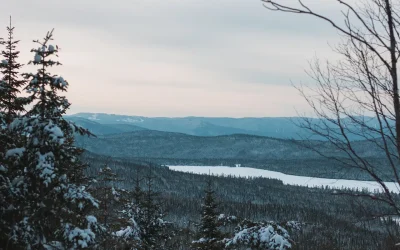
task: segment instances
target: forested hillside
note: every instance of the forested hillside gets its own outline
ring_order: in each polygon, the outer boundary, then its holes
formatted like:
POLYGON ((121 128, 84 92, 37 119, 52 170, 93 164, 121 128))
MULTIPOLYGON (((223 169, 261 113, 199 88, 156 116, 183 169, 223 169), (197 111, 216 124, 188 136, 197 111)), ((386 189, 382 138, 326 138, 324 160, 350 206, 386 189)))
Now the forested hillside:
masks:
MULTIPOLYGON (((181 117, 177 118, 165 117, 150 117, 122 115, 99 113, 79 113, 67 116, 64 118, 77 122, 83 126, 88 125, 91 132, 100 135, 104 135, 116 133, 136 131, 138 127, 145 129, 168 132, 185 133, 183 134, 202 136, 214 136, 238 134, 245 134, 263 136, 284 139, 298 139, 311 138, 314 140, 326 140, 326 138, 307 131, 298 126, 303 122, 303 118, 295 117, 234 118, 222 117, 181 117)), ((365 139, 359 135, 360 127, 350 123, 344 117, 343 122, 348 124, 355 132, 348 137, 353 140, 365 139)), ((378 121, 372 117, 364 117, 369 126, 377 126, 378 121)), ((323 120, 309 118, 313 124, 322 124, 323 120)))
MULTIPOLYGON (((290 174, 317 177, 349 179, 371 180, 370 176, 366 173, 357 169, 345 168, 345 164, 324 157, 309 148, 310 146, 317 147, 328 156, 336 156, 348 162, 347 156, 327 142, 321 141, 299 141, 241 134, 220 136, 193 136, 185 134, 150 130, 136 130, 138 131, 91 137, 76 136, 77 145, 91 152, 103 155, 118 157, 140 159, 160 164, 187 165, 224 165, 233 166, 238 163, 243 166, 266 169, 290 174)), ((380 162, 379 167, 380 171, 384 173, 384 180, 391 181, 390 170, 386 167, 388 163, 378 146, 372 141, 354 141, 356 151, 375 162, 380 162)))
MULTIPOLYGON (((288 221, 298 221, 304 224, 300 231, 295 230, 291 233, 295 242, 293 249, 315 250, 326 249, 347 249, 351 250, 360 249, 390 249, 390 240, 386 237, 384 221, 376 220, 365 221, 361 218, 367 218, 376 213, 381 212, 382 207, 375 206, 374 202, 367 203, 363 200, 341 195, 335 195, 335 190, 325 189, 316 189, 284 185, 278 180, 260 178, 244 179, 229 177, 211 177, 218 203, 218 212, 228 215, 253 220, 270 220, 280 222, 284 224, 288 221), (370 209, 365 212, 362 205, 367 205, 370 209)), ((154 176, 154 189, 159 192, 167 219, 175 224, 180 228, 178 232, 179 238, 187 247, 194 238, 196 225, 199 221, 203 191, 206 182, 210 177, 203 175, 197 175, 171 171, 166 167, 144 162, 136 163, 129 160, 117 159, 91 154, 85 154, 83 160, 91 164, 87 172, 89 176, 96 176, 100 167, 106 162, 122 181, 114 182, 114 186, 129 189, 135 186, 137 176, 145 177, 150 171, 154 176)), ((143 188, 146 182, 142 182, 143 188)))
MULTIPOLYGON (((266 137, 247 135, 232 135, 207 137, 201 136, 193 136, 179 133, 165 132, 150 130, 139 130, 133 132, 93 137, 77 137, 77 143, 92 152, 119 157, 143 157, 164 158, 197 159, 206 158, 213 159, 217 158, 222 159, 230 159, 234 158, 243 159, 293 159, 322 158, 315 152, 306 148, 310 144, 317 146, 325 153, 332 156, 345 156, 342 152, 336 149, 326 142, 318 141, 310 141, 306 142, 280 139, 266 137)), ((382 155, 377 146, 373 142, 363 141, 356 142, 355 150, 364 156, 371 157, 378 157, 382 155)))

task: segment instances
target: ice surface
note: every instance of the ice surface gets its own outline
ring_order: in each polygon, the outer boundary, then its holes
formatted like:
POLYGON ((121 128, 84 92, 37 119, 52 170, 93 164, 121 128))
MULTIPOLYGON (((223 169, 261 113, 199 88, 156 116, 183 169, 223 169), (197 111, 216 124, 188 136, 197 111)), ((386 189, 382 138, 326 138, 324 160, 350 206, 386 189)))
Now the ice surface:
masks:
MULTIPOLYGON (((367 189, 371 192, 380 191, 382 190, 381 186, 377 183, 373 181, 362 181, 354 180, 336 179, 318 178, 302 176, 289 175, 274 171, 244 167, 211 166, 168 166, 171 170, 199 174, 209 174, 221 176, 224 175, 230 175, 240 177, 262 177, 282 180, 283 183, 289 185, 295 185, 311 187, 322 187, 320 186, 340 189, 367 189)), ((385 182, 385 183, 391 192, 400 193, 400 189, 399 185, 393 182, 385 182)))

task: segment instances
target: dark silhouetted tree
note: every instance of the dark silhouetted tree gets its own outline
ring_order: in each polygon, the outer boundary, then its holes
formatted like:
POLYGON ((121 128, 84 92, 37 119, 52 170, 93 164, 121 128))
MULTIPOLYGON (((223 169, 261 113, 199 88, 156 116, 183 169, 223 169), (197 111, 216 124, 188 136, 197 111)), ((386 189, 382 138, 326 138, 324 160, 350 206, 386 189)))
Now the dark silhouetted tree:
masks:
POLYGON ((193 249, 206 250, 214 250, 221 249, 223 245, 221 241, 222 235, 219 229, 218 215, 217 208, 217 203, 215 199, 215 192, 212 187, 212 183, 211 179, 207 179, 207 185, 205 191, 204 201, 202 205, 202 212, 201 219, 199 227, 198 236, 200 239, 193 242, 192 247, 193 249))

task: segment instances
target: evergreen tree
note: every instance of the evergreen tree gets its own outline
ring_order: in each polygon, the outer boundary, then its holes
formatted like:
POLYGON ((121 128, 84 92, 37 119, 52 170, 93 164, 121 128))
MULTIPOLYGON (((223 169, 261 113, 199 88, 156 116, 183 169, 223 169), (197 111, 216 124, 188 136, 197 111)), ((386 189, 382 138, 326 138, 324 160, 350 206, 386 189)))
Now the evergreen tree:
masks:
POLYGON ((3 43, 5 44, 5 49, 1 51, 2 59, 0 63, 0 67, 3 77, 0 83, 0 112, 6 117, 4 117, 6 124, 10 124, 17 114, 24 111, 24 105, 27 104, 27 99, 19 97, 18 96, 20 92, 20 88, 26 84, 26 80, 19 77, 19 70, 23 65, 17 62, 18 57, 20 52, 15 49, 20 40, 14 40, 13 34, 15 27, 13 27, 11 21, 11 16, 10 18, 10 24, 7 28, 8 34, 7 40, 3 43))
POLYGON ((140 183, 142 181, 140 177, 139 169, 137 167, 136 171, 135 186, 135 187, 133 191, 133 198, 135 203, 138 204, 142 204, 142 201, 144 193, 141 188, 140 183))
POLYGON ((27 98, 17 97, 20 93, 20 88, 26 84, 26 80, 19 77, 19 71, 22 66, 17 60, 20 52, 16 48, 16 47, 20 40, 14 40, 13 34, 15 27, 12 26, 10 16, 10 25, 7 27, 8 37, 6 41, 1 40, 0 44, 4 44, 5 48, 1 52, 2 60, 0 60, 0 72, 2 73, 2 77, 0 81, 0 157, 0 163, 7 164, 5 153, 8 149, 21 146, 22 140, 22 136, 20 132, 10 130, 9 127, 10 123, 19 115, 24 111, 24 105, 28 103, 29 99, 27 98))
POLYGON ((26 89, 30 95, 33 107, 22 118, 12 123, 13 127, 22 129, 24 134, 28 135, 24 147, 8 150, 6 155, 18 163, 18 168, 25 170, 12 181, 13 187, 21 193, 21 199, 16 202, 19 206, 17 221, 12 229, 11 236, 15 248, 44 249, 50 245, 59 247, 76 249, 85 248, 95 243, 95 233, 99 228, 96 217, 87 214, 91 209, 98 206, 96 200, 85 190, 83 170, 87 166, 80 162, 78 158, 82 150, 74 146, 74 133, 88 134, 89 132, 63 119, 64 115, 70 104, 66 98, 57 94, 67 90, 68 82, 60 76, 50 74, 49 67, 62 64, 52 59, 59 51, 58 47, 51 44, 53 32, 48 32, 42 42, 34 41, 39 47, 30 51, 35 53, 34 60, 29 63, 38 66, 37 72, 24 74, 25 79, 29 81, 26 89))
POLYGON ((136 183, 133 195, 134 201, 126 205, 126 208, 123 212, 127 218, 128 226, 116 233, 119 237, 123 238, 126 242, 134 242, 135 248, 130 249, 142 249, 146 250, 155 249, 163 249, 165 243, 170 237, 168 230, 170 223, 164 220, 164 215, 160 204, 158 201, 159 194, 153 190, 153 177, 150 172, 144 179, 145 181, 145 190, 141 189, 140 182, 141 180, 138 173, 136 177, 136 183))
POLYGON ((116 244, 116 240, 112 232, 113 232, 117 229, 121 228, 121 222, 118 217, 118 211, 125 205, 127 200, 126 197, 130 194, 125 190, 119 188, 115 186, 116 182, 122 181, 118 177, 116 173, 108 166, 108 162, 103 167, 99 169, 97 177, 95 182, 97 184, 95 188, 92 188, 94 197, 99 201, 99 208, 96 212, 96 216, 103 227, 104 231, 97 237, 100 249, 109 249, 116 244))
POLYGON ((16 48, 19 41, 14 39, 13 35, 14 29, 11 23, 10 17, 10 24, 7 28, 8 36, 6 41, 0 39, 0 43, 6 47, 1 51, 2 60, 0 60, 0 71, 2 76, 0 82, 0 247, 9 245, 10 233, 18 212, 18 204, 17 200, 21 195, 18 189, 15 189, 11 180, 15 180, 23 172, 23 168, 15 166, 14 162, 9 156, 10 153, 18 153, 18 151, 8 151, 11 149, 19 148, 22 146, 24 137, 21 132, 12 130, 10 126, 11 122, 19 116, 24 110, 24 105, 29 99, 18 97, 20 88, 27 82, 19 77, 19 70, 22 65, 17 62, 19 52, 16 48))
MULTIPOLYGON (((226 239, 226 243, 225 247, 228 249, 236 249, 241 246, 246 247, 250 247, 251 249, 268 250, 286 250, 292 248, 291 240, 287 230, 282 227, 274 222, 252 222, 247 220, 243 220, 235 229, 235 235, 230 239, 226 239)), ((291 222, 291 224, 288 223, 287 226, 294 227, 300 227, 300 224, 296 222, 291 222)))
POLYGON ((109 219, 113 212, 113 207, 114 203, 118 202, 120 198, 120 192, 114 187, 113 183, 119 181, 116 174, 112 170, 106 163, 105 166, 99 170, 98 175, 97 181, 99 185, 98 186, 95 192, 96 193, 95 197, 99 200, 100 206, 100 215, 98 216, 99 222, 107 226, 110 222, 109 219))
POLYGON ((141 224, 142 234, 142 239, 146 250, 151 249, 159 249, 163 244, 165 240, 167 240, 168 236, 164 235, 163 231, 167 224, 163 219, 164 217, 161 206, 159 202, 159 193, 155 192, 153 186, 153 177, 150 170, 148 175, 145 178, 146 188, 143 194, 141 207, 143 211, 143 219, 140 224, 141 224))
POLYGON ((205 192, 204 202, 202 206, 202 214, 198 235, 200 239, 192 243, 192 248, 200 250, 214 250, 221 249, 223 245, 221 241, 222 236, 219 227, 217 208, 217 204, 215 198, 215 192, 212 187, 211 179, 207 179, 207 186, 204 192, 205 192))

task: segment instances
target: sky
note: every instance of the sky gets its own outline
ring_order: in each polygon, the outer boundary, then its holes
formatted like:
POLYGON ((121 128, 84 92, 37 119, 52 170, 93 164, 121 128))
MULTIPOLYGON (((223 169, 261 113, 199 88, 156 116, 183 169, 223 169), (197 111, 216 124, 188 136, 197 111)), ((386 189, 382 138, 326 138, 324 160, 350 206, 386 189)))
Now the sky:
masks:
MULTIPOLYGON (((0 10, 0 36, 6 37, 6 28, 11 14, 15 28, 15 38, 21 40, 19 47, 21 51, 20 63, 26 63, 34 57, 29 51, 34 46, 32 39, 42 39, 47 31, 54 28, 54 41, 61 49, 59 59, 64 65, 52 69, 52 73, 61 75, 70 82, 69 90, 65 94, 72 104, 69 113, 88 112, 148 116, 161 116, 180 117, 184 116, 265 117, 295 116, 299 112, 308 114, 310 109, 293 85, 310 82, 310 78, 305 73, 310 61, 317 57, 324 60, 336 60, 337 56, 330 47, 338 42, 338 33, 329 25, 311 17, 268 11, 259 0, 216 0, 212 1, 196 0, 40 0, 7 0, 0 10)), ((339 17, 340 10, 334 0, 303 0, 312 8, 334 18, 339 17)), ((295 0, 281 0, 285 3, 296 4, 295 0)), ((34 70, 30 67, 24 67, 25 71, 34 70)))

